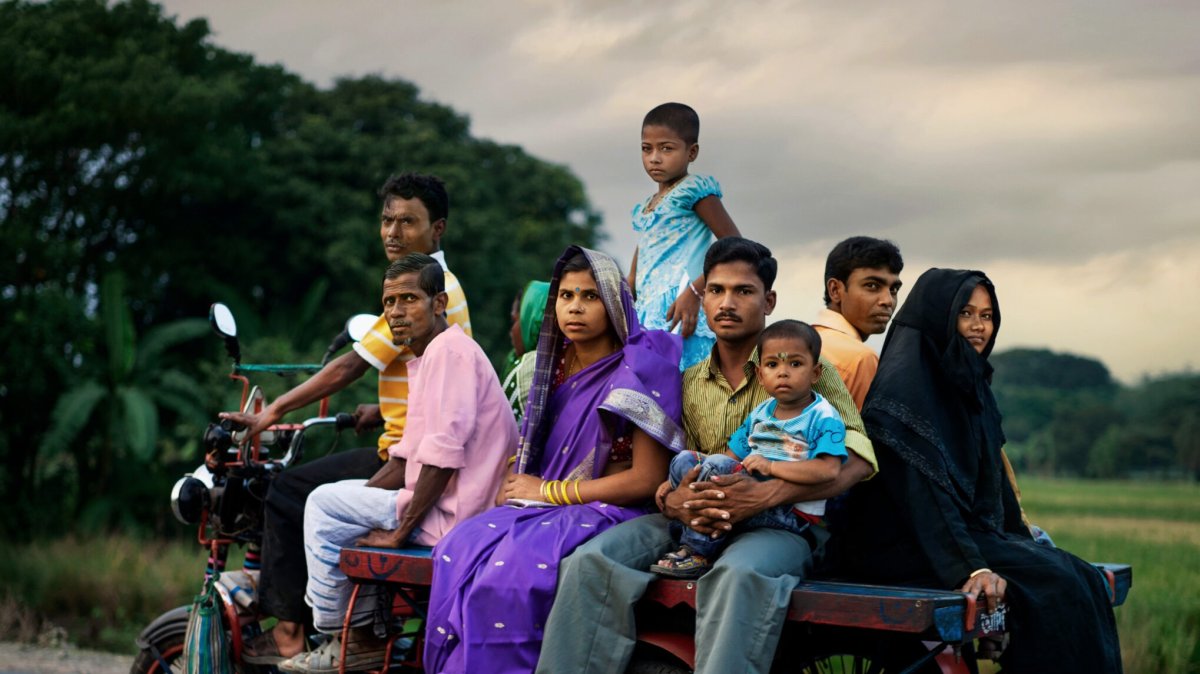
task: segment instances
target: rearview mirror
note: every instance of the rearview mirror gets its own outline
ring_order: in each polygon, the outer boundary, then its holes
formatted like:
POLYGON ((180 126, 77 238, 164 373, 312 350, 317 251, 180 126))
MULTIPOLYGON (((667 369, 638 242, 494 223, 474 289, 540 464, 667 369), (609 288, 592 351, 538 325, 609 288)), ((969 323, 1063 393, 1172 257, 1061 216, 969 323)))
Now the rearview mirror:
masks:
POLYGON ((210 306, 209 321, 217 333, 223 336, 227 353, 236 363, 240 363, 240 346, 237 339, 237 329, 236 322, 230 309, 222 303, 217 302, 210 306))
POLYGON ((230 309, 222 303, 217 302, 210 307, 209 321, 217 332, 226 337, 237 337, 237 329, 236 322, 230 309))

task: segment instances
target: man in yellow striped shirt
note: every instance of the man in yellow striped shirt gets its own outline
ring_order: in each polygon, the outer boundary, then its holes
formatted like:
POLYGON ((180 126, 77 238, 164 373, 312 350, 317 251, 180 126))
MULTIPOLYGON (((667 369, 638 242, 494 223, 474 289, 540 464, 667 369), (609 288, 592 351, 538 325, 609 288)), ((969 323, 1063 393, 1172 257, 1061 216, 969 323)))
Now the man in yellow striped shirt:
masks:
MULTIPOLYGON (((303 540, 303 511, 308 495, 320 485, 348 479, 370 479, 388 459, 387 449, 403 437, 407 409, 408 383, 406 362, 414 356, 407 347, 394 344, 388 323, 382 314, 366 337, 348 353, 334 360, 311 378, 276 399, 259 414, 225 413, 221 416, 245 425, 252 435, 280 421, 285 414, 337 392, 361 378, 372 366, 379 371, 379 405, 360 405, 355 414, 359 432, 382 425, 384 430, 375 446, 344 451, 292 468, 276 477, 267 495, 259 595, 260 613, 280 619, 275 628, 246 643, 242 659, 253 664, 275 664, 305 648, 303 627, 313 614, 303 599, 307 577, 303 540)), ((445 285, 448 298, 446 319, 472 335, 465 295, 456 276, 450 270, 439 244, 447 223, 448 199, 443 181, 433 176, 408 173, 391 177, 378 192, 383 201, 379 230, 386 257, 392 263, 411 253, 425 253, 435 258, 445 271, 445 285)))

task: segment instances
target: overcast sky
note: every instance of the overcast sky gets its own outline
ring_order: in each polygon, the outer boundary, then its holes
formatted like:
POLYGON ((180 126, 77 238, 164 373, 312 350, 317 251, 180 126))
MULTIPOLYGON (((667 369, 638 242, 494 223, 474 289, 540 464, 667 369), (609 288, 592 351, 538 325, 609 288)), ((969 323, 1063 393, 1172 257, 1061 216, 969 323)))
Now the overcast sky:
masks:
POLYGON ((654 104, 674 100, 690 104, 701 114, 701 153, 691 171, 719 178, 726 207, 745 235, 769 245, 781 262, 779 317, 810 318, 819 307, 824 256, 836 241, 856 233, 891 238, 903 249, 908 284, 929 266, 983 268, 996 282, 1005 319, 997 347, 1040 346, 1098 357, 1122 380, 1200 365, 1193 343, 1200 333, 1200 2, 877 2, 813 3, 767 2, 435 2, 285 0, 166 0, 167 13, 183 20, 207 16, 217 44, 285 67, 322 86, 339 76, 378 73, 415 82, 424 96, 470 116, 474 135, 521 146, 536 156, 568 166, 584 183, 592 203, 603 213, 609 251, 627 263, 635 246, 628 211, 655 188, 640 166, 640 119, 654 104))

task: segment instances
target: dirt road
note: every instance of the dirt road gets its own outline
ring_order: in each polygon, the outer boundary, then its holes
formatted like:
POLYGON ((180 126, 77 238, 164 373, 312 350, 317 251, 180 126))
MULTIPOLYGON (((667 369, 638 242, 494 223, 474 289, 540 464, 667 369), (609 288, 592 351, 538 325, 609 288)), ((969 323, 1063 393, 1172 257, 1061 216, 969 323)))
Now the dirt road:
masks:
POLYGON ((3 642, 0 646, 0 674, 128 674, 133 660, 133 656, 93 651, 83 650, 70 646, 46 648, 34 645, 3 642))

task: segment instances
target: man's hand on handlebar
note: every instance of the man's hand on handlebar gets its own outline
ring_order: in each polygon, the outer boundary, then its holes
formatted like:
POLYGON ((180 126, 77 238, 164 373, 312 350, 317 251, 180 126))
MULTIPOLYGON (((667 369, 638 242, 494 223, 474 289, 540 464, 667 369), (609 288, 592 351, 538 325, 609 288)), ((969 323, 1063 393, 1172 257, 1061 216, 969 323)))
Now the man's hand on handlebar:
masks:
POLYGON ((252 437, 260 433, 278 421, 278 418, 273 415, 269 414, 267 409, 262 412, 257 414, 252 413, 232 412, 223 412, 219 414, 219 418, 228 420, 247 429, 247 437, 252 437))
POLYGON ((356 421, 355 426, 355 433, 360 434, 382 426, 384 422, 379 405, 365 404, 359 404, 353 415, 356 421))

